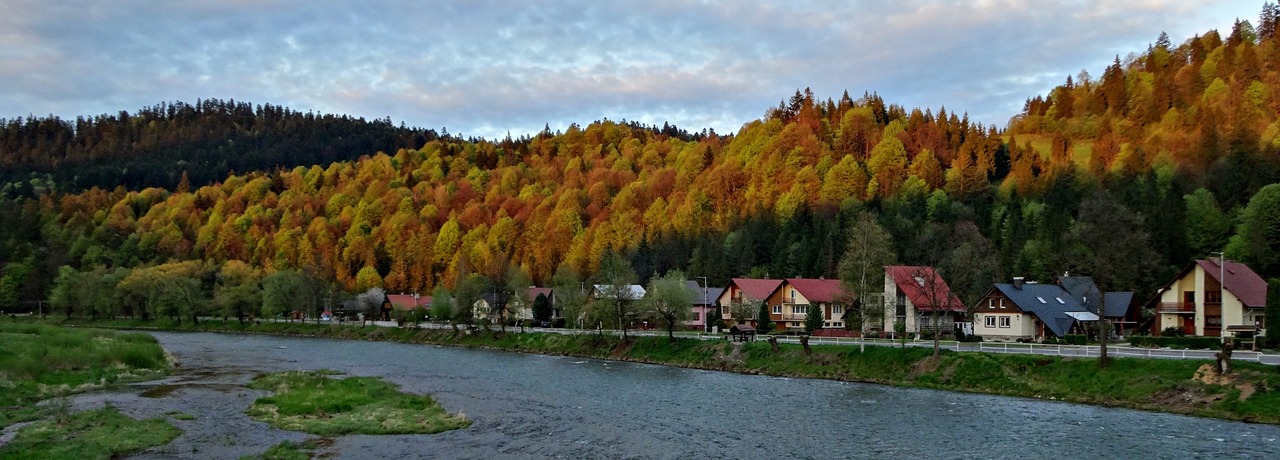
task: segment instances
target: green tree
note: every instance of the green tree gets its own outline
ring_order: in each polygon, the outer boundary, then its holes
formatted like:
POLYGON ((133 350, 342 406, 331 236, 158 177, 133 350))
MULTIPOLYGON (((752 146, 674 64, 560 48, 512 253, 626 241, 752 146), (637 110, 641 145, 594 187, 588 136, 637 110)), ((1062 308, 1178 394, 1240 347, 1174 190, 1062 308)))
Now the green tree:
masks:
POLYGON ((1184 227, 1186 241, 1193 257, 1202 258, 1222 250, 1226 245, 1231 235, 1231 219, 1219 209, 1219 205, 1211 192, 1203 188, 1199 188, 1190 194, 1184 196, 1186 215, 1184 227))
MULTIPOLYGON (((852 306, 858 310, 862 322, 860 329, 863 336, 868 332, 868 324, 884 315, 883 305, 871 305, 870 293, 880 291, 877 287, 883 286, 884 274, 884 267, 895 263, 897 256, 894 251, 892 237, 877 221, 873 214, 866 212, 859 212, 850 228, 846 250, 839 264, 838 272, 844 292, 852 298, 852 306)), ((861 345, 860 351, 865 351, 865 345, 861 345)))
POLYGON ((1226 251, 1228 257, 1242 261, 1264 278, 1280 276, 1280 183, 1265 186, 1252 197, 1241 215, 1236 234, 1231 238, 1226 251))
POLYGON ((454 304, 453 324, 464 324, 468 330, 473 329, 478 319, 476 313, 476 305, 481 299, 489 283, 488 279, 481 275, 472 273, 466 276, 456 284, 453 294, 454 304))
MULTIPOLYGON (((1124 289, 1142 285, 1153 270, 1157 255, 1151 247, 1149 234, 1144 230, 1142 218, 1104 193, 1098 193, 1081 203, 1080 214, 1063 239, 1065 247, 1064 259, 1070 262, 1068 268, 1078 273, 1088 273, 1093 279, 1099 290, 1104 293, 1119 288, 1124 289)), ((1100 353, 1099 362, 1100 367, 1105 367, 1110 363, 1107 351, 1107 341, 1113 330, 1107 318, 1106 295, 1099 298, 1097 328, 1100 353)))
POLYGON ((244 323, 246 316, 255 316, 257 310, 262 304, 262 291, 260 277, 260 273, 250 267, 242 261, 232 260, 226 262, 218 273, 213 295, 213 303, 216 311, 225 319, 229 317, 236 317, 240 323, 244 323))
POLYGON ((762 301, 757 301, 752 303, 754 303, 759 305, 756 316, 757 327, 760 332, 769 331, 775 329, 774 323, 772 323, 769 310, 769 306, 762 301))
POLYGON ((555 301, 553 307, 560 310, 560 317, 564 319, 567 327, 581 327, 587 302, 585 290, 580 278, 566 265, 560 265, 552 279, 555 301))
POLYGON ((623 340, 628 340, 628 328, 630 320, 639 312, 637 293, 633 291, 632 286, 636 281, 637 277, 633 269, 624 257, 616 253, 611 252, 602 259, 596 278, 600 287, 595 300, 602 313, 615 321, 621 331, 623 340))
POLYGON ((533 301, 532 313, 535 320, 541 322, 547 322, 551 321, 553 313, 553 307, 549 298, 545 294, 539 293, 533 301))
POLYGON ((284 316, 298 308, 297 299, 301 297, 304 284, 301 273, 291 270, 281 270, 266 275, 262 280, 262 301, 261 312, 264 317, 277 317, 284 316))
POLYGON ((79 292, 82 282, 80 273, 71 266, 64 265, 59 267, 57 276, 50 293, 49 301, 52 309, 65 313, 65 318, 70 319, 73 313, 79 309, 79 292))
POLYGON ((815 331, 822 328, 824 324, 824 313, 822 307, 817 304, 810 304, 808 307, 804 324, 806 334, 811 334, 815 331))
MULTIPOLYGON (((447 322, 451 324, 455 309, 454 300, 451 294, 441 286, 438 286, 433 293, 431 303, 431 318, 436 321, 447 322)), ((456 324, 454 328, 456 332, 456 324)))
POLYGON ((658 319, 668 333, 669 341, 674 341, 674 330, 691 316, 693 303, 696 299, 696 294, 687 288, 684 273, 678 270, 673 270, 660 277, 651 280, 649 289, 642 303, 642 308, 649 314, 658 319))

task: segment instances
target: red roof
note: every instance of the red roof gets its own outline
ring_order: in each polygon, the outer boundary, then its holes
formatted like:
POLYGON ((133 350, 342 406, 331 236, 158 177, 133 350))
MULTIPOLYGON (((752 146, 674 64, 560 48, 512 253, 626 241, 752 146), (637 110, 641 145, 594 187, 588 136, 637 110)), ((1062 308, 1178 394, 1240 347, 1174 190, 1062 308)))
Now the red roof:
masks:
POLYGON ((782 284, 783 280, 740 278, 732 278, 732 285, 736 285, 748 298, 756 300, 762 300, 766 299, 782 284))
POLYGON ((1241 263, 1228 260, 1225 267, 1221 267, 1215 260, 1195 260, 1197 264, 1212 278, 1219 281, 1225 289, 1234 295, 1247 307, 1260 308, 1265 307, 1268 283, 1247 266, 1241 263), (1221 274, 1225 274, 1226 281, 1219 279, 1221 274))
POLYGON ((886 266, 886 271, 893 279, 896 285, 918 310, 929 311, 944 308, 953 311, 964 311, 965 307, 962 301, 953 294, 947 284, 932 267, 912 266, 886 266))
POLYGON ((529 300, 532 301, 536 300, 537 296, 540 294, 544 296, 549 299, 552 297, 552 288, 544 288, 532 287, 528 289, 527 294, 529 300))
POLYGON ((803 296, 812 303, 833 303, 837 302, 841 299, 844 292, 840 281, 835 279, 819 279, 789 278, 785 281, 791 285, 803 296))
POLYGON ((431 297, 417 297, 411 294, 388 294, 387 297, 394 308, 400 310, 410 310, 421 307, 424 308, 430 304, 431 297))

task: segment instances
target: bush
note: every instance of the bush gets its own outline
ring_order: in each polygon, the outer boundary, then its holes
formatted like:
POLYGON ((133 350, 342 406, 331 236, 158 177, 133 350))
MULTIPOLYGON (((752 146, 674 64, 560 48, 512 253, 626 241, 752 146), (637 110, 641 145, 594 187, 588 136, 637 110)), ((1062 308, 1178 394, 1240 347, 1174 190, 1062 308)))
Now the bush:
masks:
POLYGON ((1165 347, 1177 349, 1217 349, 1221 347, 1221 339, 1216 337, 1166 337, 1131 336, 1129 341, 1132 346, 1139 347, 1165 347))
POLYGON ((1184 331, 1180 327, 1173 326, 1162 329, 1161 336, 1166 337, 1184 337, 1185 335, 1184 331))
POLYGON ((1071 345, 1086 345, 1088 342, 1088 337, 1085 335, 1069 334, 1062 338, 1061 343, 1071 345))

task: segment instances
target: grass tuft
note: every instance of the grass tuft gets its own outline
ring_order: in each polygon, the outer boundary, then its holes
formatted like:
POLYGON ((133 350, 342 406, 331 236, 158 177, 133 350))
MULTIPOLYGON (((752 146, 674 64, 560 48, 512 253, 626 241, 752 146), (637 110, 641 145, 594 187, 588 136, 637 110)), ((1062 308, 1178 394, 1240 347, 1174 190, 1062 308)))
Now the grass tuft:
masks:
POLYGON ((260 375, 249 383, 249 387, 275 393, 270 396, 259 398, 248 411, 248 415, 281 429, 304 432, 324 436, 352 434, 430 434, 467 427, 472 422, 459 415, 448 414, 431 396, 400 393, 397 386, 372 377, 332 378, 332 371, 305 372, 301 371, 260 375))

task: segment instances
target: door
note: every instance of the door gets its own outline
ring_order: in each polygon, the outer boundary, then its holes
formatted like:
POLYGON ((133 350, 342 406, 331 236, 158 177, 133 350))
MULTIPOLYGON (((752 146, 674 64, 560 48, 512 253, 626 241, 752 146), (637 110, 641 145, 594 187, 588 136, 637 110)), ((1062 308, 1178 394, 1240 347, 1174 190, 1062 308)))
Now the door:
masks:
POLYGON ((1196 331, 1195 330, 1195 321, 1193 316, 1183 316, 1182 319, 1183 322, 1182 327, 1183 333, 1188 336, 1194 336, 1196 331))

